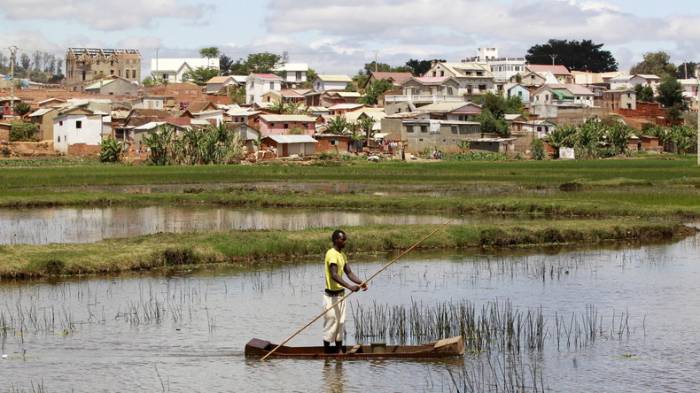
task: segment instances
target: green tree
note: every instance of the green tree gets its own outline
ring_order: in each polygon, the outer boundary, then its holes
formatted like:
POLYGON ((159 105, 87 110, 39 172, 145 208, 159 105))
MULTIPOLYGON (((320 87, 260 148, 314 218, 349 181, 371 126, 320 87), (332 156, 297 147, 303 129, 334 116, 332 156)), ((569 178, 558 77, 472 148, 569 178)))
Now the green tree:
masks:
POLYGON ((332 134, 339 135, 343 134, 349 127, 349 123, 345 118, 340 116, 336 116, 329 121, 327 125, 327 132, 332 134))
POLYGON ((526 59, 530 64, 552 64, 552 55, 556 56, 555 61, 571 70, 595 72, 602 72, 617 71, 618 67, 618 63, 609 51, 602 49, 605 44, 596 44, 590 40, 565 40, 551 39, 546 43, 532 46, 527 52, 526 59))
POLYGON ((38 128, 36 124, 19 121, 11 122, 9 137, 10 141, 33 141, 37 139, 38 132, 38 128))
POLYGON ((518 97, 509 97, 507 98, 489 92, 474 100, 482 106, 482 109, 488 109, 497 119, 504 119, 505 114, 522 113, 524 109, 522 102, 518 97))
POLYGON ((233 104, 245 104, 246 96, 245 87, 234 85, 227 87, 228 96, 233 104))
POLYGON ((183 75, 183 81, 190 81, 196 84, 201 86, 205 85, 208 80, 218 75, 218 70, 209 68, 199 67, 192 71, 188 72, 183 75))
POLYGON ((447 61, 443 59, 423 60, 411 59, 406 62, 406 66, 410 68, 410 72, 415 76, 421 76, 428 72, 432 67, 432 63, 435 62, 442 63, 447 61))
POLYGON ((635 88, 636 97, 637 101, 649 102, 653 102, 654 100, 654 94, 653 90, 650 86, 636 85, 635 88))
POLYGON ((544 160, 546 157, 545 149, 544 148, 544 144, 542 140, 538 138, 534 138, 530 146, 532 158, 536 160, 544 160))
POLYGON ((358 126, 364 134, 368 144, 370 140, 374 135, 374 131, 375 119, 370 116, 361 116, 358 120, 358 126))
POLYGON ((576 139, 576 134, 577 130, 576 127, 569 125, 563 125, 565 126, 558 127, 549 134, 547 138, 550 145, 558 152, 559 148, 563 147, 572 148, 574 147, 576 139))
POLYGON ((151 164, 156 165, 167 165, 172 162, 173 148, 173 138, 175 134, 174 129, 169 126, 159 126, 156 130, 145 135, 143 141, 149 151, 149 155, 148 159, 151 164))
POLYGON ((359 101, 364 104, 369 105, 374 105, 378 104, 379 97, 383 95, 387 91, 393 88, 393 84, 387 80, 376 80, 371 83, 365 88, 364 94, 359 101))
POLYGON ((681 84, 676 79, 671 76, 667 76, 663 80, 658 89, 658 95, 657 99, 666 109, 667 118, 672 121, 677 121, 681 119, 683 111, 687 110, 687 104, 683 97, 682 92, 683 92, 681 84))
POLYGON ((156 83, 153 77, 149 76, 147 76, 147 77, 143 79, 142 84, 145 87, 151 87, 155 85, 156 83))
POLYGON ((219 49, 216 47, 208 47, 204 48, 200 48, 199 52, 201 56, 207 59, 207 67, 211 66, 210 65, 209 63, 211 58, 215 58, 219 56, 219 49))
POLYGON ((245 63, 245 67, 248 72, 246 73, 267 73, 271 72, 276 68, 284 64, 280 55, 275 54, 268 52, 264 52, 258 53, 249 54, 245 63))
POLYGON ((662 78, 675 75, 677 70, 675 66, 670 61, 670 57, 665 51, 659 51, 657 52, 649 52, 644 54, 643 59, 640 63, 638 63, 630 69, 630 74, 651 74, 656 75, 662 78))
POLYGON ((219 66, 220 74, 223 75, 231 75, 231 71, 234 65, 234 60, 229 57, 225 54, 221 54, 219 57, 219 66))
POLYGON ((14 113, 19 116, 23 117, 31 111, 31 107, 28 103, 22 102, 21 101, 14 104, 14 113))
POLYGON ((481 132, 495 133, 503 137, 508 137, 510 134, 506 121, 502 119, 497 118, 488 108, 484 108, 481 113, 478 117, 478 121, 481 123, 481 132))
POLYGON ((697 67, 700 66, 700 63, 692 62, 686 62, 679 65, 676 72, 675 77, 678 79, 685 79, 694 78, 696 74, 697 67))
POLYGON ((606 138, 610 145, 614 150, 616 154, 623 154, 627 153, 629 140, 632 135, 632 131, 630 127, 626 125, 619 122, 615 122, 606 127, 606 138))
POLYGON ((598 155, 601 143, 606 131, 604 125, 596 119, 592 119, 587 121, 578 128, 575 137, 574 150, 575 148, 577 157, 586 158, 596 158, 598 155))
POLYGON ((101 162, 112 162, 112 163, 121 161, 122 156, 124 151, 124 144, 120 142, 113 138, 106 138, 101 142, 100 159, 101 162))

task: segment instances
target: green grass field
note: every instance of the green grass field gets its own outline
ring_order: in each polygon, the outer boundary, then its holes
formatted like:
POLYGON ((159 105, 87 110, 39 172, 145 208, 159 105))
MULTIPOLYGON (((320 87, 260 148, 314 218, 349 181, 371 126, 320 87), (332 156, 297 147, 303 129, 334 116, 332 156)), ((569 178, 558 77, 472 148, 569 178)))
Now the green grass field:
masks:
MULTIPOLYGON (((617 160, 575 161, 436 162, 323 162, 317 165, 283 164, 169 167, 107 165, 90 162, 43 161, 37 166, 22 162, 0 164, 0 208, 70 206, 116 206, 183 205, 262 208, 275 207, 427 213, 451 215, 477 214, 476 224, 451 227, 425 244, 427 248, 503 247, 551 244, 596 244, 609 240, 669 239, 692 230, 680 225, 683 221, 700 217, 700 171, 692 158, 658 157, 617 160), (489 215, 509 217, 496 226, 489 224, 489 215)), ((163 234, 95 243, 36 246, 0 246, 0 277, 30 277, 57 274, 101 273, 153 269, 175 265, 226 263, 245 266, 319 256, 329 244, 327 230, 308 230, 299 232, 269 231, 181 234, 163 234)), ((353 228, 355 252, 375 252, 406 248, 432 226, 353 228)))

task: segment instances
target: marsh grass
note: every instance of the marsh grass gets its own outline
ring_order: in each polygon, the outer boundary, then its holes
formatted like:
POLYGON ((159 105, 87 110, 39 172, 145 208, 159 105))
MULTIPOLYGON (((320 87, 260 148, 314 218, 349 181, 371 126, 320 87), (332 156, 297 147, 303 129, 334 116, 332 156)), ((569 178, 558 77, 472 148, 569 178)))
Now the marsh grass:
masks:
POLYGON ((410 305, 390 305, 374 303, 367 306, 356 303, 352 305, 355 338, 358 342, 375 341, 389 341, 399 344, 413 343, 417 344, 460 335, 464 338, 466 350, 477 354, 485 352, 517 353, 526 352, 543 352, 548 341, 555 341, 557 350, 578 350, 593 345, 597 339, 620 340, 628 338, 631 333, 629 312, 618 312, 614 310, 605 318, 594 305, 587 305, 585 311, 580 313, 573 312, 566 316, 557 313, 550 317, 545 316, 541 308, 522 310, 515 309, 510 301, 498 301, 488 302, 479 307, 467 300, 440 302, 428 305, 412 299, 410 305))
MULTIPOLYGON (((3 246, 0 250, 0 278, 22 278, 45 277, 59 273, 64 276, 160 269, 185 269, 196 265, 226 264, 236 267, 247 267, 291 262, 320 257, 329 245, 328 236, 330 229, 310 229, 301 231, 240 231, 175 234, 158 234, 125 239, 116 239, 84 244, 18 245, 3 246)), ((599 244, 612 241, 658 240, 678 238, 696 233, 696 230, 672 221, 649 223, 644 220, 627 220, 623 223, 613 220, 560 220, 555 222, 529 220, 507 224, 471 224, 447 226, 420 245, 420 249, 498 249, 573 244, 599 244)), ((402 226, 373 225, 352 228, 349 232, 350 240, 347 251, 351 253, 367 253, 388 252, 407 248, 439 226, 433 225, 418 225, 402 226)))

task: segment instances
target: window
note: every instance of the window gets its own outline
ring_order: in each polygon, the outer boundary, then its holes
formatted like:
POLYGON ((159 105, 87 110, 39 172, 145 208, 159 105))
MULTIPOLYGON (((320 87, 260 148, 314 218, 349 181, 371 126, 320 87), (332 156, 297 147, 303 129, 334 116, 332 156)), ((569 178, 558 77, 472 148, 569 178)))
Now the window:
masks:
POLYGON ((454 125, 452 126, 451 127, 451 133, 454 134, 458 134, 458 126, 454 125))
POLYGON ((270 82, 269 84, 269 88, 270 90, 274 90, 274 82, 270 82))
POLYGON ((409 133, 413 133, 414 131, 414 130, 413 126, 409 125, 407 126, 406 127, 406 132, 409 133))
POLYGON ((484 91, 487 90, 487 86, 482 84, 483 85, 479 85, 479 89, 480 91, 484 91))
POLYGON ((301 71, 297 71, 296 74, 296 81, 301 81, 302 79, 302 73, 301 71))
POLYGON ((275 127, 275 123, 270 123, 270 127, 274 128, 275 127))
POLYGON ((130 78, 130 70, 127 69, 125 72, 125 76, 127 79, 130 78))
POLYGON ((478 76, 483 76, 483 72, 481 71, 477 71, 476 74, 478 76))
POLYGON ((57 138, 57 142, 60 143, 61 141, 60 134, 57 138))
POLYGON ((518 95, 521 99, 523 96, 523 95, 522 91, 518 91, 518 95))
POLYGON ((433 71, 432 74, 433 77, 436 77, 437 76, 437 72, 435 71, 433 71))
POLYGON ((63 126, 63 121, 59 121, 59 126, 63 126))
POLYGON ((76 129, 81 129, 82 127, 82 121, 76 121, 75 124, 76 129))
POLYGON ((444 71, 440 71, 440 76, 443 77, 444 77, 444 71))
POLYGON ((288 129, 289 128, 289 124, 285 123, 283 127, 285 128, 283 129, 288 129))
POLYGON ((428 127, 424 125, 421 125, 420 128, 421 133, 427 133, 428 131, 428 127))
POLYGON ((537 129, 538 132, 541 132, 542 131, 542 127, 540 126, 538 126, 537 129))
POLYGON ((110 75, 114 75, 114 71, 112 68, 110 71, 110 75))

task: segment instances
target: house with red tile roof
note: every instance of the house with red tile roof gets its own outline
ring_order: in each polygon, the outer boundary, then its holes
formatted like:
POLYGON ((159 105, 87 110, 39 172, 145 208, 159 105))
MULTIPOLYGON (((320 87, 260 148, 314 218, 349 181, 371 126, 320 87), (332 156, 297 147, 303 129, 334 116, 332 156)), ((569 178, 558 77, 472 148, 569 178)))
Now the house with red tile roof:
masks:
POLYGON ((395 87, 399 87, 405 82, 413 76, 410 72, 371 72, 369 77, 365 83, 363 87, 367 86, 373 82, 377 81, 382 80, 390 81, 395 87))

